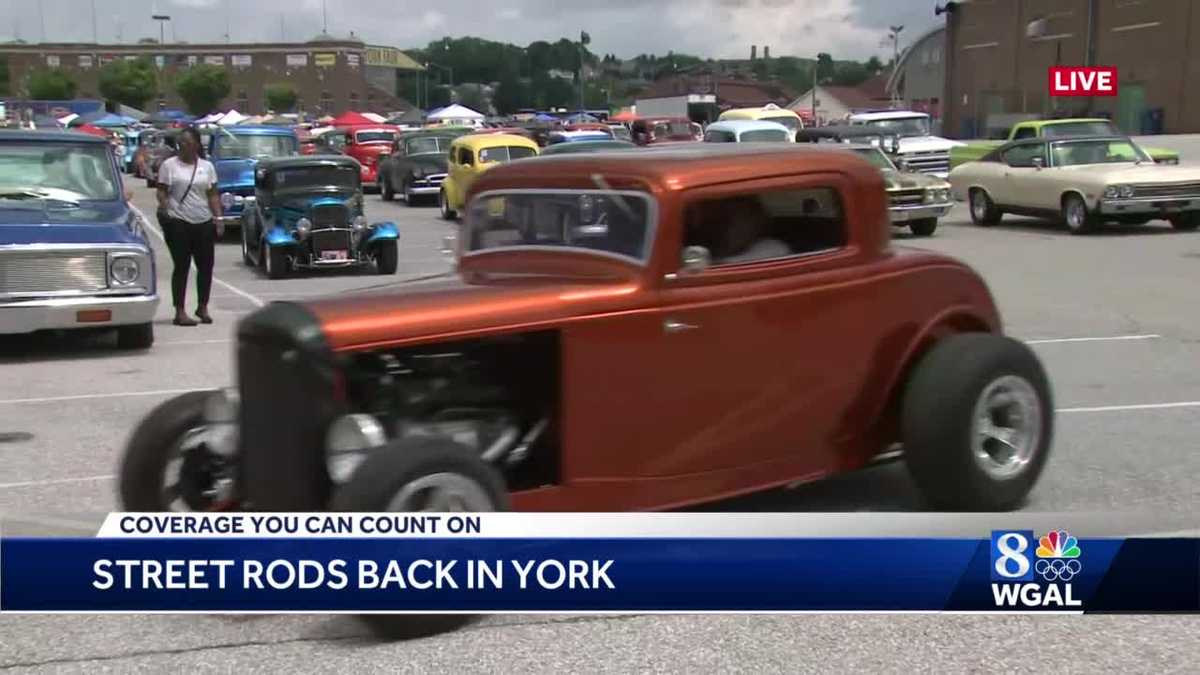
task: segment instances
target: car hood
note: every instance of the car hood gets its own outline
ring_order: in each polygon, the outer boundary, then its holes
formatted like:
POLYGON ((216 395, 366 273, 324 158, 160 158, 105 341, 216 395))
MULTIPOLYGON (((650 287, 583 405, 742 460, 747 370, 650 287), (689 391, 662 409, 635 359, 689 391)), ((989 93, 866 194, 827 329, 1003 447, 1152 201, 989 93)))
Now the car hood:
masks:
POLYGON ((934 136, 922 136, 918 137, 904 137, 900 138, 900 153, 926 152, 944 150, 949 150, 950 148, 967 145, 964 143, 934 136))
POLYGON ((301 211, 305 211, 312 207, 320 205, 344 205, 348 206, 353 194, 348 192, 344 194, 330 193, 316 195, 308 194, 277 196, 275 205, 283 208, 301 211))
POLYGON ((1084 173, 1100 182, 1109 184, 1124 183, 1143 183, 1200 182, 1200 168, 1187 165, 1166 165, 1144 162, 1140 165, 1122 164, 1113 166, 1089 165, 1065 167, 1065 170, 1084 173))
POLYGON ((45 208, 38 202, 24 202, 21 206, 0 208, 0 245, 51 244, 144 244, 144 240, 129 227, 131 215, 129 209, 121 203, 88 205, 73 209, 45 208))
POLYGON ((241 187, 254 185, 254 172, 257 162, 253 159, 217 159, 215 163, 219 187, 241 187))
POLYGON ((431 154, 413 155, 408 157, 409 163, 415 168, 420 168, 428 172, 446 172, 448 167, 448 158, 445 154, 437 153, 429 153, 431 154))
POLYGON ((332 348, 339 350, 378 344, 411 344, 442 339, 455 339, 516 329, 549 329, 575 317, 633 309, 641 297, 634 282, 626 280, 597 283, 539 280, 508 284, 467 285, 456 278, 437 283, 418 286, 392 284, 364 294, 308 301, 304 304, 317 317, 332 348))

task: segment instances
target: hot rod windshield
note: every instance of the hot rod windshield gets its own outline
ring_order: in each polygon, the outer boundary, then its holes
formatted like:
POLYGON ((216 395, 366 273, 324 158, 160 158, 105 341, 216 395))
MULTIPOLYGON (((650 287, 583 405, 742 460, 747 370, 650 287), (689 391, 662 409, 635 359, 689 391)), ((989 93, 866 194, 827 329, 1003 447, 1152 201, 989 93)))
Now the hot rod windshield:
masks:
POLYGON ((303 167, 293 167, 277 170, 274 179, 274 189, 281 190, 303 188, 327 188, 353 190, 359 188, 359 172, 352 166, 305 166, 303 167))
POLYGON ((484 193, 471 201, 466 222, 466 253, 507 249, 545 248, 586 250, 644 263, 649 256, 653 238, 652 206, 648 195, 636 192, 552 190, 484 193))
POLYGON ((298 151, 296 139, 290 136, 270 135, 234 134, 230 133, 217 136, 214 155, 221 159, 241 159, 275 157, 295 155, 298 151))

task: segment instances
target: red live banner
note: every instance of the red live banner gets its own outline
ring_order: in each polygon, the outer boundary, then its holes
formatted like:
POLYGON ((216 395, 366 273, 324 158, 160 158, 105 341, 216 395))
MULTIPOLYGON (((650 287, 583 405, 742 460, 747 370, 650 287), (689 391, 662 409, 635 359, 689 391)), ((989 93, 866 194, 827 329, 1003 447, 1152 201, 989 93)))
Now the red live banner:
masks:
POLYGON ((1106 66, 1087 67, 1081 66, 1053 66, 1048 69, 1048 87, 1050 96, 1118 96, 1118 76, 1116 67, 1106 66))

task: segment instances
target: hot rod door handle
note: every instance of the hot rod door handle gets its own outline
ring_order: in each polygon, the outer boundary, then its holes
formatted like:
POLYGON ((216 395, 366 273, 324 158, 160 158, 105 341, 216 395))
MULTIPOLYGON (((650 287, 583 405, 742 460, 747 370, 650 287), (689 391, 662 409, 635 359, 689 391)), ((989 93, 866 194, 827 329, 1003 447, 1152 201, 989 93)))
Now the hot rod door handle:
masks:
POLYGON ((666 333, 678 333, 699 328, 699 325, 686 323, 672 319, 668 319, 664 321, 664 329, 666 333))

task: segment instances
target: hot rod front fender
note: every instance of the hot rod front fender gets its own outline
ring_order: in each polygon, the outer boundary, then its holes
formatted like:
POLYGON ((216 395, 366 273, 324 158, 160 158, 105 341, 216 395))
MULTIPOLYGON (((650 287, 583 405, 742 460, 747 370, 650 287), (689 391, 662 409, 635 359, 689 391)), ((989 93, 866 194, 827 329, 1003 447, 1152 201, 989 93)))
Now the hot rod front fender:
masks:
POLYGON ((290 246, 294 246, 298 244, 292 235, 291 232, 279 226, 273 226, 267 232, 265 238, 267 244, 274 247, 290 246))
POLYGON ((364 246, 370 246, 378 242, 391 240, 392 241, 398 240, 399 236, 397 226, 392 222, 381 222, 373 224, 371 232, 368 238, 364 241, 364 246))

